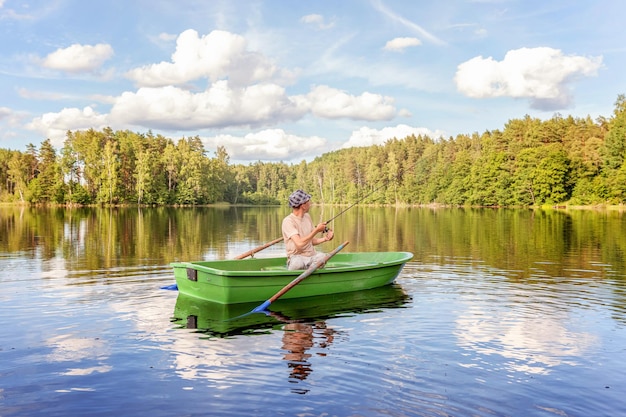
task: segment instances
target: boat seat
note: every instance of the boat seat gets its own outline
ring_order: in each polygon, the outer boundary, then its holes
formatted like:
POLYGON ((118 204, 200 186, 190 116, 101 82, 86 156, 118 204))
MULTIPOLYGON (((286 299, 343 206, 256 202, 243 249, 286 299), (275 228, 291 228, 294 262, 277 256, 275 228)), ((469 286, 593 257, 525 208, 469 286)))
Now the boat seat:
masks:
MULTIPOLYGON (((354 267, 371 266, 375 266, 380 263, 374 262, 333 262, 331 261, 326 264, 324 268, 327 269, 337 268, 354 267)), ((275 266, 264 267, 260 269, 263 271, 284 271, 288 270, 287 265, 279 265, 275 266)))
POLYGON ((328 262, 326 266, 326 268, 335 268, 352 267, 373 266, 380 264, 376 262, 328 262))
POLYGON ((275 266, 265 267, 261 268, 261 271, 285 271, 287 270, 287 266, 285 265, 278 265, 280 266, 275 266))

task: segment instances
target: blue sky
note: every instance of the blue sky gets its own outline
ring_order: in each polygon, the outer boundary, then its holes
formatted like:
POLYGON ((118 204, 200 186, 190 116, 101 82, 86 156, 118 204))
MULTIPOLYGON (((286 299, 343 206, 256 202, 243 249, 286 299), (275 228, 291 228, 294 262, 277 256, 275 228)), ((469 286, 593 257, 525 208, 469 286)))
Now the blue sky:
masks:
POLYGON ((320 0, 316 1, 258 0, 112 0, 95 2, 80 0, 0 0, 0 148, 24 150, 29 142, 39 146, 46 137, 61 148, 67 130, 95 128, 159 133, 174 139, 198 135, 211 155, 218 146, 224 146, 234 162, 274 161, 299 162, 342 147, 366 146, 413 133, 447 137, 504 128, 507 121, 529 115, 547 120, 557 113, 579 117, 611 116, 617 95, 625 92, 626 32, 623 28, 626 3, 620 0, 579 1, 489 0, 320 0))

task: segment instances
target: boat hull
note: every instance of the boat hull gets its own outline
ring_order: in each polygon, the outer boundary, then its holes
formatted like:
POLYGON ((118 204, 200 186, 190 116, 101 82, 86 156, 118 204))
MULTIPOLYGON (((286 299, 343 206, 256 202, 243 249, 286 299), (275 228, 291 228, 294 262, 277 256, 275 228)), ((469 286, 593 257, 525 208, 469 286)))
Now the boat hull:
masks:
MULTIPOLYGON (((225 304, 247 303, 267 300, 305 271, 300 270, 290 271, 286 269, 286 258, 257 258, 241 260, 202 261, 172 263, 177 286, 180 293, 204 300, 225 304)), ((364 253, 338 253, 324 267, 317 270, 281 297, 285 299, 307 297, 348 292, 376 288, 389 284, 395 280, 405 263, 412 259, 413 255, 408 252, 368 252, 364 253)))
POLYGON ((272 304, 272 311, 266 311, 262 314, 249 314, 258 305, 258 301, 251 303, 228 304, 216 303, 181 294, 177 298, 172 321, 181 328, 201 330, 205 334, 221 337, 226 335, 247 334, 254 331, 264 331, 284 323, 301 322, 316 322, 339 316, 345 316, 354 313, 364 314, 382 309, 401 308, 410 303, 411 299, 398 283, 394 283, 377 288, 360 291, 294 299, 280 299, 272 304))

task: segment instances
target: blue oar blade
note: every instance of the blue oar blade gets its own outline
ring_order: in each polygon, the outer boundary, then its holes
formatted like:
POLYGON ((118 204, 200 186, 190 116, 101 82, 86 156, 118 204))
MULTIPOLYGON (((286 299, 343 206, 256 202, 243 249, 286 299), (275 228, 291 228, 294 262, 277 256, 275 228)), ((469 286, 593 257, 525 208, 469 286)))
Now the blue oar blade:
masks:
POLYGON ((264 312, 271 303, 271 301, 270 300, 266 300, 266 301, 257 307, 252 310, 252 312, 264 312))
POLYGON ((177 284, 174 284, 170 285, 161 287, 161 289, 169 290, 173 290, 174 291, 178 290, 177 284))

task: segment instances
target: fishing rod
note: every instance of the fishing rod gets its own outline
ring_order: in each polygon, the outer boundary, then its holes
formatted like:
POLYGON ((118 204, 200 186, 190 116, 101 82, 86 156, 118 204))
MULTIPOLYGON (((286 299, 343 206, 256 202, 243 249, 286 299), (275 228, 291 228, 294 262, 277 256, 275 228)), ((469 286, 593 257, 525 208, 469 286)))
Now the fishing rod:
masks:
MULTIPOLYGON (((391 179, 387 179, 387 180, 370 192, 361 198, 356 201, 348 207, 330 219, 326 221, 327 225, 329 223, 356 205, 360 202, 369 197, 388 183, 391 179)), ((283 240, 282 236, 274 240, 258 247, 248 251, 234 258, 235 259, 243 259, 249 256, 254 256, 254 254, 283 240)), ((326 227, 323 233, 328 232, 328 227, 326 227)), ((406 172, 406 169, 404 169, 399 171, 402 173, 406 172)), ((414 164, 409 168, 412 168, 416 165, 414 164)))
MULTIPOLYGON (((336 215, 330 219, 325 222, 328 223, 332 221, 356 205, 360 202, 369 197, 377 191, 383 187, 387 185, 390 180, 391 179, 387 179, 379 186, 364 196, 336 215)), ((399 170, 398 174, 404 174, 409 169, 405 168, 400 170, 399 170)), ((412 169, 416 166, 416 162, 407 168, 412 169)), ((324 233, 328 231, 328 227, 326 227, 324 233)))
MULTIPOLYGON (((377 187, 372 191, 367 194, 333 217, 324 223, 328 223, 332 221, 356 205, 360 202, 369 197, 381 188, 386 185, 387 185, 387 181, 386 180, 383 184, 377 187)), ((326 228, 325 232, 329 230, 326 228)))

